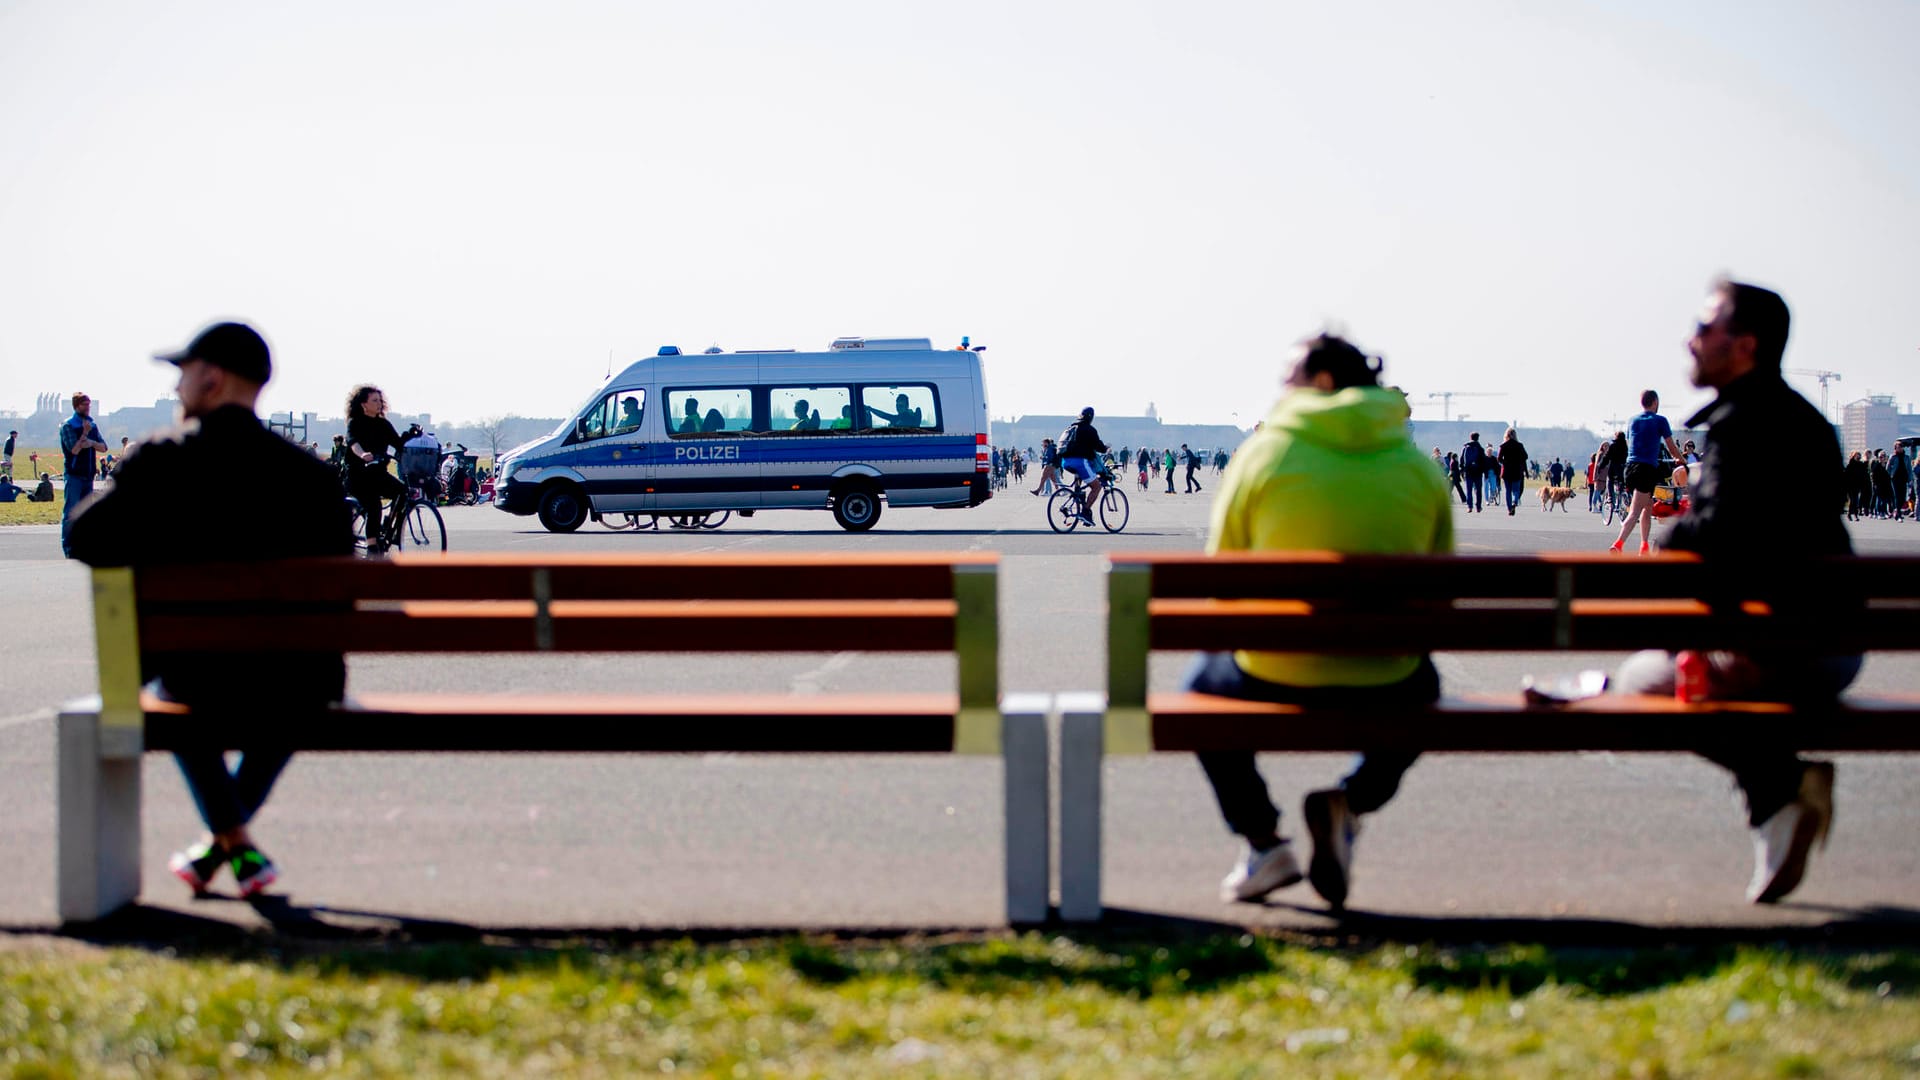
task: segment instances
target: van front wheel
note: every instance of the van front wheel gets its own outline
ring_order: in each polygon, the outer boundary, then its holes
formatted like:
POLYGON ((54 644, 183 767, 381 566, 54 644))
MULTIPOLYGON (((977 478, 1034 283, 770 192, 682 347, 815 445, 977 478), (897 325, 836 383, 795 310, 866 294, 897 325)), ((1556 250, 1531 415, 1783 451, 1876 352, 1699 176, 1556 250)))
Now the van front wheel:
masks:
POLYGON ((878 493, 866 485, 853 485, 840 490, 834 498, 832 508, 835 519, 846 531, 866 531, 872 528, 881 515, 881 503, 878 493))
POLYGON ((538 519, 547 530, 558 533, 570 533, 580 528, 588 519, 590 508, 584 493, 571 484, 563 483, 549 489, 543 494, 538 509, 538 519))

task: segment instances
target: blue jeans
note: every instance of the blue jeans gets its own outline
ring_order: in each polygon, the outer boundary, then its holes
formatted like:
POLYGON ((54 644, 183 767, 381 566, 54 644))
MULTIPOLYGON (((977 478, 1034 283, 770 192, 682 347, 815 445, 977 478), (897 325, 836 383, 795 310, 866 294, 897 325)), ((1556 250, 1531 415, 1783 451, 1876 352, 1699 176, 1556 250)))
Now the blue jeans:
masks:
MULTIPOLYGON (((1439 676, 1429 659, 1424 658, 1411 676, 1401 682, 1375 687, 1298 687, 1268 682, 1242 672, 1229 652, 1201 654, 1187 676, 1184 690, 1244 699, 1311 705, 1403 704, 1420 707, 1439 698, 1439 676)), ((1272 802, 1252 751, 1211 751, 1198 754, 1230 831, 1252 840, 1276 834, 1280 813, 1272 802)), ((1401 778, 1419 756, 1417 752, 1362 753, 1339 786, 1347 795, 1348 805, 1355 814, 1369 813, 1385 805, 1396 793, 1401 778)))
POLYGON ((1523 481, 1518 479, 1505 481, 1506 495, 1506 506, 1510 513, 1514 511, 1520 501, 1523 487, 1523 481))
MULTIPOLYGON (((1799 721, 1803 727, 1819 723, 1818 706, 1837 697, 1857 676, 1864 662, 1861 656, 1755 658, 1732 652, 1707 652, 1710 699, 1790 702, 1815 709, 1799 721)), ((1731 771, 1748 802, 1750 825, 1759 826, 1797 797, 1806 762, 1790 749, 1766 745, 1764 725, 1754 724, 1754 737, 1746 748, 1700 752, 1702 756, 1731 771)), ((1675 692, 1674 654, 1661 650, 1646 650, 1630 655, 1613 677, 1611 689, 1615 693, 1671 696, 1675 692)))
POLYGON ((1483 474, 1469 471, 1465 474, 1466 488, 1466 496, 1464 500, 1470 510, 1476 511, 1482 509, 1482 503, 1484 487, 1483 474))
MULTIPOLYGON (((283 750, 253 750, 240 754, 236 767, 229 771, 225 752, 206 750, 177 752, 174 756, 190 794, 208 830, 214 833, 223 833, 249 824, 264 803, 293 754, 283 750)), ((166 700, 173 700, 156 681, 146 688, 166 700)))
POLYGON ((64 493, 64 504, 61 527, 61 540, 63 555, 71 557, 68 539, 70 525, 76 506, 93 492, 95 479, 92 473, 77 474, 69 472, 65 474, 64 493))

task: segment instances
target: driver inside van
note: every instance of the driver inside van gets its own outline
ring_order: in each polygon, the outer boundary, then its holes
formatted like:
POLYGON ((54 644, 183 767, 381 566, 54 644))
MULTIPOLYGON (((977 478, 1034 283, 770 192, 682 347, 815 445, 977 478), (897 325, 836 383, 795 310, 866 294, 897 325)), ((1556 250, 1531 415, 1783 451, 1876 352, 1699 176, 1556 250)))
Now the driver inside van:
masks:
POLYGON ((689 434, 701 432, 701 419, 699 411, 699 401, 690 397, 685 400, 685 418, 677 432, 681 434, 689 434))
POLYGON ((631 395, 622 399, 621 404, 621 410, 618 422, 611 434, 615 435, 628 433, 636 430, 640 427, 641 418, 637 399, 631 395))

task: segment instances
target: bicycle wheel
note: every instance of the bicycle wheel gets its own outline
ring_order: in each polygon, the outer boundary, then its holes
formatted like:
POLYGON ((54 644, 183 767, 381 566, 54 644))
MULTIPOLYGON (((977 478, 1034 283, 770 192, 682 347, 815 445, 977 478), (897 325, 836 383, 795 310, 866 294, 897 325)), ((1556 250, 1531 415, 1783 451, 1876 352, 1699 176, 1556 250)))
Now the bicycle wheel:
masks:
POLYGON ((714 514, 705 515, 702 520, 698 523, 700 527, 708 529, 719 529, 731 516, 731 510, 724 510, 714 514))
POLYGON ((420 502, 408 509, 401 529, 396 530, 394 544, 396 549, 414 547, 424 551, 436 551, 443 552, 447 550, 447 538, 442 517, 438 509, 429 503, 420 502))
POLYGON ((1075 489, 1057 489, 1049 497, 1047 507, 1047 520, 1055 532, 1071 533, 1080 523, 1080 500, 1075 489))
POLYGON ((618 531, 619 530, 638 529, 638 515, 630 514, 618 514, 608 513, 599 516, 599 523, 605 528, 618 531))
POLYGON ((1128 499, 1124 492, 1109 485, 1102 493, 1099 511, 1101 523, 1108 532, 1117 533, 1123 530, 1129 520, 1130 510, 1128 499))

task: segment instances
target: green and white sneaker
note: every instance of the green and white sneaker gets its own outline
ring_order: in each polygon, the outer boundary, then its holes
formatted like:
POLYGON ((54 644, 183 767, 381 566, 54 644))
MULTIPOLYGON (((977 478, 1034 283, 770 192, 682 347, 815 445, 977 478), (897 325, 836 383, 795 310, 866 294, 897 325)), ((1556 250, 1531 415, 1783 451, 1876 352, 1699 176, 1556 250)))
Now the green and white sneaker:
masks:
POLYGON ((233 873, 241 897, 248 898, 258 894, 277 881, 277 870, 272 862, 257 848, 249 844, 233 849, 227 853, 228 864, 233 873))
POLYGON ((227 861, 228 853, 218 842, 209 840, 200 842, 171 856, 168 864, 170 871, 190 886, 196 895, 204 895, 220 869, 227 861))

